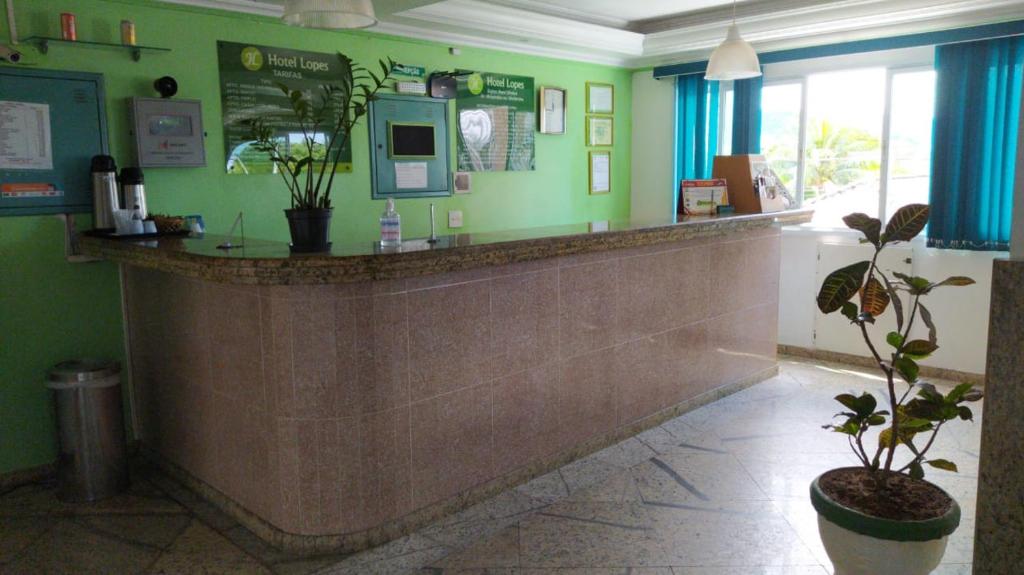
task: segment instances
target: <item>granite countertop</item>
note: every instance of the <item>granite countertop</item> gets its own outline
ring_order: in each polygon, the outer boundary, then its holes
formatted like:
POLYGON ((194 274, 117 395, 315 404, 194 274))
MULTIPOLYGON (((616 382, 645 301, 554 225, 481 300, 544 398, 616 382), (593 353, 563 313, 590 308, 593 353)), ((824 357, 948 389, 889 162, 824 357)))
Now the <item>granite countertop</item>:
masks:
POLYGON ((242 247, 226 250, 217 248, 229 238, 208 234, 198 237, 166 237, 153 240, 135 241, 80 236, 81 252, 85 255, 212 281, 241 284, 278 285, 342 283, 410 277, 616 249, 637 247, 667 242, 717 236, 776 225, 793 225, 810 221, 813 210, 792 210, 778 213, 722 216, 680 216, 658 221, 609 221, 607 230, 593 231, 588 223, 505 231, 441 236, 434 245, 420 239, 405 240, 400 248, 382 248, 375 242, 346 244, 335 242, 330 253, 291 255, 288 243, 246 238, 242 247))

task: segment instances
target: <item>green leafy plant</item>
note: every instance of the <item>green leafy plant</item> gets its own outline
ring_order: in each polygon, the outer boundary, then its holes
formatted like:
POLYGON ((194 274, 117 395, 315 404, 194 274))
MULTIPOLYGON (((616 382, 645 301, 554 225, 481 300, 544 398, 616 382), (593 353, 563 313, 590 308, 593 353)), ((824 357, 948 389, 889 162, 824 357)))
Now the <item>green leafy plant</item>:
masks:
POLYGON ((838 269, 825 278, 817 297, 817 306, 825 315, 839 311, 858 329, 878 366, 887 379, 888 409, 880 409, 875 397, 865 391, 862 395, 842 394, 834 398, 847 409, 836 415, 843 422, 823 427, 847 435, 851 448, 865 468, 876 476, 895 471, 919 479, 924 477, 924 465, 950 471, 957 471, 956 463, 943 459, 931 459, 926 456, 940 429, 949 422, 958 419, 972 421, 973 413, 966 404, 982 399, 982 392, 965 382, 944 395, 930 383, 920 381, 918 362, 938 350, 937 330, 931 314, 921 299, 940 288, 971 285, 975 283, 972 278, 956 276, 937 282, 896 272, 887 275, 876 265, 880 255, 888 245, 911 240, 923 230, 929 218, 929 205, 911 204, 898 209, 883 230, 880 220, 861 213, 854 213, 843 218, 847 226, 864 234, 861 242, 874 246, 873 258, 838 269), (897 329, 887 334, 885 339, 888 349, 879 349, 866 328, 890 308, 895 315, 897 329), (913 458, 907 463, 894 471, 893 458, 898 445, 906 446, 913 458), (864 436, 869 429, 882 426, 873 455, 865 445, 864 436), (928 339, 911 339, 911 331, 918 319, 928 328, 928 339), (897 378, 908 386, 901 395, 896 392, 897 378), (853 301, 857 295, 860 305, 853 301))
POLYGON ((273 118, 260 117, 248 120, 255 149, 266 154, 277 167, 291 194, 291 205, 293 209, 331 208, 331 192, 335 174, 343 150, 350 141, 352 130, 369 109, 369 103, 376 99, 379 91, 390 86, 394 62, 390 58, 379 61, 380 73, 364 68, 342 53, 338 53, 339 71, 337 83, 321 85, 315 93, 307 94, 300 90, 295 90, 282 83, 277 86, 288 99, 293 117, 298 121, 303 139, 302 144, 291 148, 282 142, 274 126, 273 118), (319 140, 319 136, 325 137, 324 141, 319 140))

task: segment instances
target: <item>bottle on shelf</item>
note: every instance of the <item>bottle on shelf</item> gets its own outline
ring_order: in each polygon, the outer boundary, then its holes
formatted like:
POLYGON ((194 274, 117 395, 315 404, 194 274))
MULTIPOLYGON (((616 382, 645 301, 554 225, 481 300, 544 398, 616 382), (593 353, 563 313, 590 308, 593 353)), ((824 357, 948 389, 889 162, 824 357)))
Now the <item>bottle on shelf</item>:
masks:
POLYGON ((393 198, 388 198, 386 204, 386 208, 380 219, 381 232, 380 243, 381 247, 396 247, 401 245, 401 223, 400 216, 395 208, 395 203, 393 198))

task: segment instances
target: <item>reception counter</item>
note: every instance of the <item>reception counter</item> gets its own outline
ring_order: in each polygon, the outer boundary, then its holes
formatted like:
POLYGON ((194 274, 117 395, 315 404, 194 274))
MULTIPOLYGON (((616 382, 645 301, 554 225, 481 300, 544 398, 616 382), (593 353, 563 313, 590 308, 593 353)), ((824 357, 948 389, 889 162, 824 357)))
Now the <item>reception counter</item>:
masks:
POLYGON ((122 263, 132 382, 139 436, 146 452, 269 541, 292 551, 354 550, 395 538, 430 521, 776 373, 780 225, 809 221, 809 211, 685 220, 677 222, 610 222, 604 232, 587 225, 441 237, 436 245, 414 240, 390 253, 372 245, 335 245, 330 254, 289 256, 287 244, 245 239, 243 248, 218 250, 225 237, 165 238, 147 243, 82 237, 82 252, 122 263))

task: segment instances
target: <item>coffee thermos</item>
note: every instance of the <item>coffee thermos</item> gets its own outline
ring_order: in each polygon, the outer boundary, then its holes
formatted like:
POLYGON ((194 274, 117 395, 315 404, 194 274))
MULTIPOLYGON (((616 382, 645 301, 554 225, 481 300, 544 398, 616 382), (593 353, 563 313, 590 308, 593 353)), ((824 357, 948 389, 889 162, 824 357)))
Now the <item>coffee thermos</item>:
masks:
POLYGON ((120 209, 119 189, 117 182, 117 167, 113 157, 106 155, 97 155, 92 158, 91 163, 92 188, 93 192, 93 228, 98 229, 115 229, 114 211, 120 209))
POLYGON ((143 220, 148 214, 146 204, 143 173, 141 169, 137 167, 126 167, 121 170, 120 182, 121 186, 121 205, 123 209, 132 209, 136 210, 143 220))

